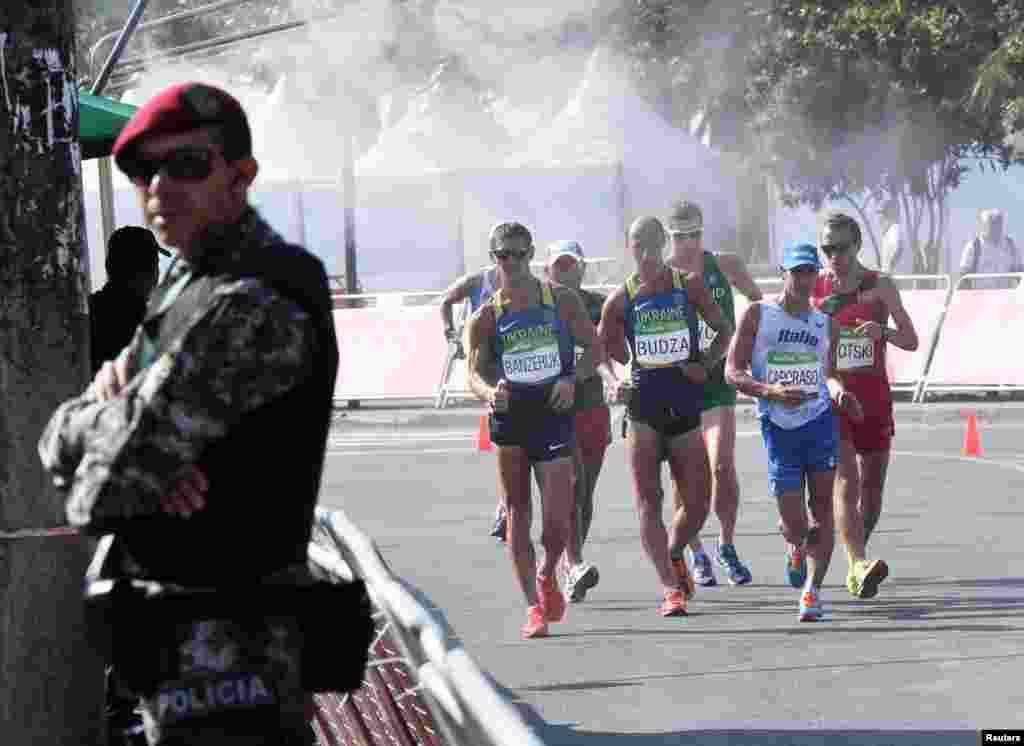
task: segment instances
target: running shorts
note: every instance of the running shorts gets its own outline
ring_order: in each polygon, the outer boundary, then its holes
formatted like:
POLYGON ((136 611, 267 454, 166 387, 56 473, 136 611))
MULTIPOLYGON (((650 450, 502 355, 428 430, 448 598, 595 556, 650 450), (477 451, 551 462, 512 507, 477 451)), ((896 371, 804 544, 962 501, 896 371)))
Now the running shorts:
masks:
POLYGON ((655 414, 647 413, 642 416, 638 416, 631 412, 627 411, 627 417, 629 421, 642 423, 650 427, 666 440, 674 438, 701 427, 701 417, 699 413, 692 413, 680 415, 676 415, 669 411, 655 414))
POLYGON ((781 428, 765 416, 761 421, 763 440, 769 456, 769 482, 770 494, 777 498, 789 493, 802 492, 805 475, 835 470, 837 464, 839 439, 837 418, 831 407, 815 419, 797 428, 789 430, 781 428))
POLYGON ((536 463, 571 457, 575 446, 575 429, 576 415, 571 412, 565 413, 556 412, 545 404, 537 406, 513 402, 509 411, 504 413, 491 413, 489 418, 491 441, 498 446, 525 448, 529 461, 536 463))
POLYGON ((863 375, 849 379, 846 383, 847 388, 856 395, 861 404, 865 418, 860 422, 854 422, 845 411, 840 412, 841 437, 852 443, 857 452, 885 451, 890 449, 895 430, 891 390, 887 379, 881 376, 872 376, 863 375))
POLYGON ((585 463, 593 463, 601 459, 606 449, 611 443, 611 422, 610 411, 607 406, 597 406, 578 412, 575 416, 575 428, 578 445, 585 463))

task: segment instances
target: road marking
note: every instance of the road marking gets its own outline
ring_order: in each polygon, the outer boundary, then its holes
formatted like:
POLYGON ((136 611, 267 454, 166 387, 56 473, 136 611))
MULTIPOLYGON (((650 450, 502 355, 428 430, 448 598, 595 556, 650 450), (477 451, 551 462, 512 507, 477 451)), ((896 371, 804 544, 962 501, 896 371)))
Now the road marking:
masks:
MULTIPOLYGON (((394 437, 381 440, 348 440, 331 438, 326 455, 334 457, 380 456, 385 455, 403 456, 416 455, 465 454, 479 452, 475 445, 476 432, 465 432, 444 437, 408 435, 404 438, 394 437), (388 447, 400 444, 407 445, 418 443, 435 443, 439 441, 450 442, 463 442, 475 444, 462 447, 430 448, 396 448, 388 447)), ((737 437, 750 437, 759 436, 760 432, 748 431, 737 432, 737 437)), ((617 440, 612 445, 613 447, 625 441, 617 440)))
POLYGON ((916 457, 947 461, 957 461, 980 465, 986 465, 1009 469, 1024 474, 1024 464, 1010 461, 992 459, 984 457, 968 457, 953 453, 892 450, 891 454, 895 455, 916 457))
POLYGON ((331 457, 373 456, 384 455, 393 455, 397 456, 469 453, 476 452, 477 448, 442 448, 440 449, 381 449, 377 450, 373 449, 359 450, 328 450, 326 456, 331 457))

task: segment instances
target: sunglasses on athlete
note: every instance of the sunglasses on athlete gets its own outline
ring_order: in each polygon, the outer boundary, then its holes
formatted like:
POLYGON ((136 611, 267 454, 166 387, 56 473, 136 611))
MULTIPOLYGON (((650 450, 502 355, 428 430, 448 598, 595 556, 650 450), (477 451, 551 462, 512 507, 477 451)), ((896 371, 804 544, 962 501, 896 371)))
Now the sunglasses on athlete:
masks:
POLYGON ((702 234, 702 230, 694 230, 696 231, 683 232, 681 231, 671 232, 670 235, 673 239, 677 238, 685 240, 691 240, 699 238, 702 234))
POLYGON ((826 256, 831 257, 850 251, 853 247, 853 243, 837 243, 835 244, 825 244, 821 246, 821 250, 826 256))
POLYGON ((514 251, 503 249, 499 250, 492 250, 490 253, 491 257, 496 260, 502 260, 510 258, 519 259, 525 257, 528 253, 528 251, 514 251))
POLYGON ((123 171, 132 182, 148 185, 159 172, 174 180, 198 183, 208 178, 212 173, 215 161, 219 153, 211 148, 196 146, 189 146, 176 149, 158 158, 148 158, 136 157, 124 162, 123 171))

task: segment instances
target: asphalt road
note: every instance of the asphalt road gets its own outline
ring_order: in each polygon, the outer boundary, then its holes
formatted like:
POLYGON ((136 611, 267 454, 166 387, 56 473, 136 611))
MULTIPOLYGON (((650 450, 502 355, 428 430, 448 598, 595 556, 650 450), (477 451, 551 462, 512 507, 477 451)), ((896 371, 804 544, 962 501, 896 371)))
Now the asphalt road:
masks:
MULTIPOLYGON (((546 639, 523 642, 517 633, 526 616, 506 552, 488 536, 495 502, 496 468, 493 454, 478 452, 471 417, 341 420, 332 435, 322 505, 341 508, 375 540, 393 570, 434 600, 474 659, 491 674, 546 744, 635 746, 679 744, 976 744, 981 729, 1024 726, 1024 418, 993 417, 982 422, 983 458, 961 457, 964 428, 955 416, 920 421, 908 414, 898 426, 884 512, 869 553, 887 559, 892 573, 873 601, 853 600, 845 590, 845 553, 838 550, 823 593, 828 620, 814 625, 796 622, 797 592, 783 583, 783 560, 774 501, 767 496, 767 459, 752 421, 741 420, 737 454, 742 497, 736 546, 755 574, 752 586, 699 589, 688 618, 663 620, 654 613, 661 598, 656 577, 643 554, 620 440, 611 447, 598 489, 596 514, 586 556, 601 569, 601 584, 546 639)), ((701 533, 712 548, 718 531, 713 515, 701 533)))

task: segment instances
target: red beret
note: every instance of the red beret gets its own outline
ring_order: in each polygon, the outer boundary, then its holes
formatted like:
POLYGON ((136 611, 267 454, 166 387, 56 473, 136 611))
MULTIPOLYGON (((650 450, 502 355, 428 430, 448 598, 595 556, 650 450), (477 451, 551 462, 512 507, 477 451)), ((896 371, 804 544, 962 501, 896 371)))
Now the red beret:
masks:
POLYGON ((224 155, 229 162, 252 154, 252 138, 246 115, 240 103, 231 95, 219 88, 204 83, 190 82, 170 87, 152 98, 133 115, 115 142, 112 153, 119 167, 123 169, 123 163, 143 138, 153 135, 174 134, 212 125, 220 126, 224 133, 224 155))

